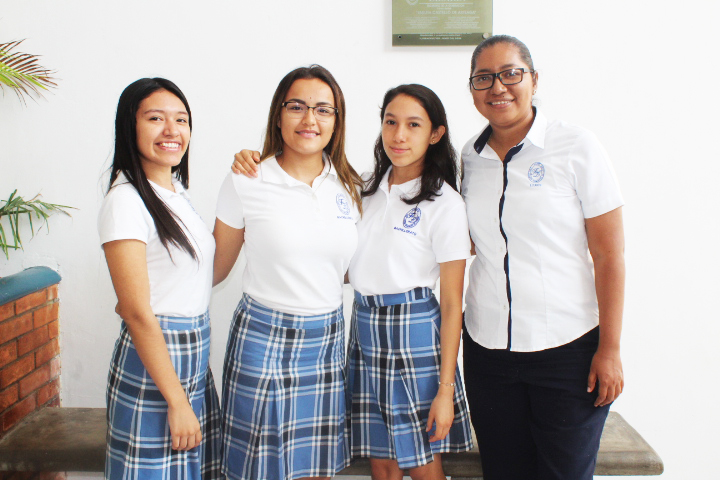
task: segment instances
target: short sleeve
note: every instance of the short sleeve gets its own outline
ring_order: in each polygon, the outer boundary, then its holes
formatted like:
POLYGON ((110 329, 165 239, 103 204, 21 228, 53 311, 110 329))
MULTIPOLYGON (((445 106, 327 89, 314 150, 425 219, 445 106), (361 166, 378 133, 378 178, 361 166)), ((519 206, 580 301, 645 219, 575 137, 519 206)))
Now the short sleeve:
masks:
POLYGON ((98 217, 98 230, 101 245, 116 240, 138 240, 147 244, 156 230, 154 223, 142 199, 134 188, 128 184, 121 184, 110 189, 103 202, 98 217))
POLYGON ((237 191, 236 184, 238 176, 230 172, 223 182, 219 192, 216 210, 216 217, 224 223, 229 226, 236 229, 240 229, 244 228, 244 213, 241 199, 237 191))
POLYGON ((592 218, 616 209, 624 204, 615 173, 607 153, 596 137, 591 132, 584 132, 576 141, 572 154, 571 163, 576 183, 576 191, 581 203, 584 218, 592 218))
MULTIPOLYGON (((470 258, 470 240, 467 216, 465 205, 460 196, 454 190, 446 189, 442 195, 449 195, 454 194, 452 205, 445 209, 439 209, 437 217, 433 223, 431 237, 432 249, 435 255, 437 263, 441 263, 470 258)), ((436 201, 441 201, 436 196, 436 201)))

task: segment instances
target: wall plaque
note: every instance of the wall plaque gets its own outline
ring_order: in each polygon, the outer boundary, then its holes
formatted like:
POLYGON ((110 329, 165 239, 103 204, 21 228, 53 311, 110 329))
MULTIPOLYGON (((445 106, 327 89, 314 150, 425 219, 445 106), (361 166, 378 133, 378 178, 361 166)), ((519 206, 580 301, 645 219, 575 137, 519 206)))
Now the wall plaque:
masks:
POLYGON ((492 0, 392 0, 392 46, 445 45, 477 45, 484 39, 492 35, 492 0))

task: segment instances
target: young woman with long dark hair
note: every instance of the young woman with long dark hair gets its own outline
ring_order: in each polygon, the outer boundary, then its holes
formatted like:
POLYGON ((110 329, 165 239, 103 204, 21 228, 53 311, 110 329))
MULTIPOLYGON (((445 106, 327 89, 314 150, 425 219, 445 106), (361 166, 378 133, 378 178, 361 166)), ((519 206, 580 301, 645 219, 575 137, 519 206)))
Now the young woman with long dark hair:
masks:
POLYGON ((186 190, 189 185, 189 146, 193 119, 186 98, 175 84, 163 78, 143 78, 129 85, 122 93, 117 107, 115 149, 108 192, 101 207, 98 223, 100 238, 118 299, 117 311, 123 321, 120 335, 113 353, 107 392, 108 439, 105 473, 107 479, 145 478, 150 479, 184 478, 197 480, 219 478, 219 404, 208 362, 210 342, 209 305, 215 244, 209 230, 190 204, 186 190))
POLYGON ((349 276, 355 295, 348 361, 351 445, 354 456, 369 457, 374 480, 400 479, 406 469, 413 480, 437 480, 445 478, 441 462, 441 453, 467 451, 472 445, 467 407, 457 362, 462 320, 462 295, 465 261, 471 255, 464 202, 458 192, 457 157, 451 143, 444 107, 435 92, 421 85, 412 84, 395 87, 386 93, 380 112, 382 129, 375 146, 375 167, 363 193, 363 217, 358 224, 359 246, 350 266, 349 276), (439 304, 432 291, 440 279, 440 299, 439 304))
POLYGON ((243 277, 243 293, 231 326, 223 376, 224 473, 231 479, 266 479, 329 478, 347 466, 350 459, 345 439, 344 324, 342 309, 342 289, 344 276, 357 244, 356 222, 359 216, 361 179, 347 162, 344 151, 345 127, 345 104, 342 92, 330 72, 318 65, 294 70, 281 79, 272 100, 258 178, 229 175, 221 187, 214 233, 218 248, 215 263, 215 282, 224 280, 244 247, 247 261, 243 277))

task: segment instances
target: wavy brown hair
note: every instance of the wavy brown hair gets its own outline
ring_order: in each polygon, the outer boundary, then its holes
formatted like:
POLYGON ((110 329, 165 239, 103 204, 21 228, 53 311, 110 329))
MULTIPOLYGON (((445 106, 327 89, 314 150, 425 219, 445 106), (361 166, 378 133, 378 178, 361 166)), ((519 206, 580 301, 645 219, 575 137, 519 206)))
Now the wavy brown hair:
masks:
POLYGON ((338 174, 339 178, 358 209, 362 214, 362 206, 360 193, 363 185, 361 178, 349 163, 345 154, 345 103, 344 96, 337 82, 329 71, 322 66, 313 64, 308 67, 300 67, 287 74, 279 83, 274 94, 268 116, 264 146, 261 155, 261 161, 276 155, 282 152, 284 144, 279 124, 283 108, 282 105, 288 92, 295 81, 301 79, 318 79, 328 85, 332 91, 337 112, 333 134, 328 145, 324 148, 324 152, 330 159, 338 174))

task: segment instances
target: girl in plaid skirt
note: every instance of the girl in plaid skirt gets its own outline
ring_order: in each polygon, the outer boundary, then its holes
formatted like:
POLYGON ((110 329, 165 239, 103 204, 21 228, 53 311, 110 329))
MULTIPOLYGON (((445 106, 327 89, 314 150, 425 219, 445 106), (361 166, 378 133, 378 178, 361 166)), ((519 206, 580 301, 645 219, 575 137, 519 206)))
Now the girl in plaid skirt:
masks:
POLYGON ((187 194, 191 116, 187 100, 175 84, 162 78, 137 80, 125 89, 120 98, 117 111, 115 150, 108 193, 103 202, 98 221, 99 233, 118 300, 117 312, 123 318, 121 333, 113 353, 107 392, 108 426, 105 478, 115 480, 136 478, 164 480, 178 478, 195 480, 220 478, 219 404, 208 362, 210 339, 208 309, 212 278, 212 260, 215 248, 213 237, 190 204, 187 194))
POLYGON ((223 471, 230 479, 247 480, 269 479, 328 478, 348 466, 350 459, 345 433, 344 324, 342 313, 342 289, 344 276, 357 244, 356 223, 359 213, 361 179, 348 163, 344 153, 345 106, 341 90, 328 70, 315 65, 290 72, 279 84, 272 101, 260 171, 254 179, 230 174, 221 187, 214 233, 219 251, 215 264, 216 281, 226 277, 244 247, 247 261, 243 276, 243 293, 231 326, 223 374, 223 471))
POLYGON ((464 204, 457 190, 456 154, 450 143, 446 117, 442 103, 429 88, 419 85, 402 85, 387 91, 381 110, 382 130, 375 147, 375 170, 366 179, 363 201, 364 214, 358 225, 359 245, 348 274, 355 293, 348 360, 348 376, 351 448, 353 456, 370 457, 373 479, 400 479, 404 468, 414 480, 424 479, 437 480, 445 478, 440 460, 442 453, 466 451, 472 447, 468 413, 457 361, 462 319, 462 293, 465 262, 470 255, 470 245, 464 204), (431 291, 440 278, 440 303, 431 291))

